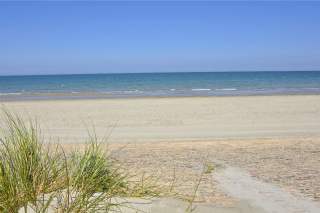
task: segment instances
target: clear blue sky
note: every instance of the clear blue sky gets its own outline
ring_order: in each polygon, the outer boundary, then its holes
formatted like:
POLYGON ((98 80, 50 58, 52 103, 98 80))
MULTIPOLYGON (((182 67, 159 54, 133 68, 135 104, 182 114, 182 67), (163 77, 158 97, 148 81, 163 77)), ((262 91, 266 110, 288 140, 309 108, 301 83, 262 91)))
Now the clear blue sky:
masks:
POLYGON ((0 2, 0 75, 55 74, 137 72, 228 71, 275 71, 298 70, 320 70, 320 2, 0 2))

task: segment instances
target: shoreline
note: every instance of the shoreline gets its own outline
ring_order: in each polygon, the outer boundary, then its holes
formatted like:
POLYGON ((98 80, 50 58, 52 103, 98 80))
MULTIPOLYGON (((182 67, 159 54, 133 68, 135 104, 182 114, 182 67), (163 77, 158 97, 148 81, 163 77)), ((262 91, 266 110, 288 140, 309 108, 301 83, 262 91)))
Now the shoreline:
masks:
MULTIPOLYGON (((149 96, 130 95, 126 94, 104 94, 88 93, 84 95, 83 93, 79 93, 75 94, 68 93, 66 94, 57 94, 47 95, 39 94, 17 95, 0 95, 0 102, 13 101, 17 101, 40 100, 64 100, 81 99, 85 100, 86 99, 92 100, 93 99, 137 99, 160 98, 178 98, 209 97, 207 98, 214 97, 238 97, 245 96, 243 97, 250 96, 304 96, 309 95, 320 96, 320 93, 295 93, 267 94, 231 94, 209 95, 171 95, 149 96)), ((223 92, 226 93, 228 92, 223 92)))

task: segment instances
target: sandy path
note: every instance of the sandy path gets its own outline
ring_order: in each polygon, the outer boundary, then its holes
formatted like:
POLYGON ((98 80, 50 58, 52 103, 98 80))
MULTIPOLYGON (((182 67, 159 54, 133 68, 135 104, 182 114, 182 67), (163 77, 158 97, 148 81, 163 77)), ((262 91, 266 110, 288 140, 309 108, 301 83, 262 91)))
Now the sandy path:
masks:
POLYGON ((220 182, 221 186, 225 188, 230 194, 234 196, 248 201, 250 205, 261 210, 258 212, 274 213, 305 212, 312 213, 316 213, 320 212, 320 205, 310 201, 312 200, 302 197, 298 197, 294 196, 284 189, 278 188, 271 184, 260 181, 255 180, 251 178, 248 174, 236 168, 232 167, 228 167, 223 171, 214 173, 214 178, 220 182))
POLYGON ((176 174, 182 173, 184 179, 189 180, 183 188, 185 192, 184 196, 189 197, 193 192, 194 183, 198 178, 204 167, 204 161, 208 156, 208 163, 213 166, 222 164, 226 166, 204 175, 196 196, 196 202, 204 205, 231 206, 239 199, 249 204, 249 212, 274 212, 278 213, 303 212, 320 212, 320 181, 319 177, 320 171, 320 139, 291 139, 289 140, 270 140, 202 142, 141 143, 128 145, 122 150, 126 153, 118 156, 121 160, 129 157, 128 163, 137 171, 155 169, 160 172, 165 172, 167 177, 164 182, 170 181, 174 166, 176 174))
POLYGON ((10 109, 22 114, 27 110, 29 114, 38 116, 42 124, 47 126, 53 135, 58 135, 62 141, 69 135, 68 142, 80 141, 87 135, 83 122, 90 126, 92 121, 97 131, 101 135, 107 131, 109 127, 115 126, 110 138, 112 142, 140 141, 199 141, 212 140, 272 138, 315 138, 320 137, 320 95, 280 95, 278 96, 237 96, 215 97, 185 97, 163 98, 130 98, 108 99, 87 99, 11 101, 1 102, 10 109))

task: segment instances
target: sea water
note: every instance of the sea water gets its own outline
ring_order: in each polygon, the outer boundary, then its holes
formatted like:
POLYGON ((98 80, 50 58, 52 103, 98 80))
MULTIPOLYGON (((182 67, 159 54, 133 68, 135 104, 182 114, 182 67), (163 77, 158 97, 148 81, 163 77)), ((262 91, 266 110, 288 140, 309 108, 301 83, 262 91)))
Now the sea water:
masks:
POLYGON ((244 95, 290 94, 320 94, 320 71, 287 71, 285 72, 196 72, 174 73, 135 73, 113 74, 90 74, 68 75, 45 75, 23 76, 0 76, 0 100, 15 99, 65 98, 112 97, 137 97, 160 96, 193 96, 244 95), (15 95, 20 97, 11 97, 15 95), (25 95, 30 97, 22 96, 25 95))

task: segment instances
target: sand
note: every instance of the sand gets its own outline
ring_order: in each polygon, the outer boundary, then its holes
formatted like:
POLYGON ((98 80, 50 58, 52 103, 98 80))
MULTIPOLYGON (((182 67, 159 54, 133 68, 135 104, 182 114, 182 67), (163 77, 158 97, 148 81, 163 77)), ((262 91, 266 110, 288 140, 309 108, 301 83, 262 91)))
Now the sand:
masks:
POLYGON ((61 142, 73 143, 76 139, 80 143, 87 135, 85 124, 91 128, 93 123, 100 136, 111 130, 110 142, 129 142, 194 141, 207 141, 237 139, 259 139, 318 138, 320 134, 320 95, 278 95, 274 96, 235 96, 213 97, 182 97, 160 98, 124 98, 102 99, 79 99, 4 101, 1 102, 11 110, 15 110, 20 114, 25 114, 25 110, 32 116, 37 115, 44 129, 49 129, 53 137, 58 135, 61 142))
MULTIPOLYGON (((238 200, 249 207, 247 212, 266 212, 271 213, 308 212, 316 213, 320 212, 320 139, 300 139, 260 140, 236 140, 230 141, 196 142, 139 143, 126 145, 116 157, 121 160, 126 160, 133 172, 151 171, 164 172, 165 176, 161 184, 165 185, 172 180, 173 175, 177 176, 182 181, 187 181, 181 189, 185 198, 192 198, 194 185, 203 170, 205 161, 215 168, 211 173, 205 173, 197 192, 195 202, 204 205, 211 205, 223 207, 230 207, 235 205, 238 200)), ((110 146, 119 146, 115 143, 110 146)))
MULTIPOLYGON (((51 136, 54 140, 59 136, 60 143, 71 144, 76 142, 81 144, 87 136, 86 124, 90 130, 93 124, 100 137, 106 132, 110 133, 109 143, 133 142, 127 148, 131 154, 133 149, 138 149, 142 154, 133 159, 132 163, 142 169, 150 169, 156 162, 161 164, 166 169, 172 170, 172 160, 179 164, 180 169, 187 172, 185 176, 196 178, 203 169, 203 160, 208 152, 211 163, 220 163, 224 166, 219 173, 207 174, 199 190, 196 202, 203 204, 198 207, 199 212, 257 212, 318 212, 319 208, 318 191, 319 182, 317 177, 320 159, 318 149, 320 134, 320 95, 276 95, 272 96, 235 96, 213 97, 129 98, 95 99, 26 100, 20 101, 1 101, 8 109, 26 117, 26 111, 32 116, 38 117, 44 133, 45 137, 51 136), (223 207, 236 207, 232 208, 213 209, 212 205, 223 207), (311 191, 314 197, 313 202, 307 197, 311 191), (236 206, 237 201, 246 205, 240 208, 236 206), (281 158, 287 156, 291 147, 293 147, 289 157, 281 158), (289 180, 292 187, 286 186, 289 180), (277 168, 285 173, 279 173, 277 168)), ((166 199, 161 199, 150 203, 140 204, 138 199, 138 207, 147 212, 184 212, 183 208, 187 205, 181 201, 166 199)))
MULTIPOLYGON (((130 213, 185 213, 189 206, 188 202, 175 199, 167 198, 146 198, 142 199, 136 198, 132 199, 120 198, 116 198, 112 201, 121 205, 117 208, 115 208, 109 212, 130 213)), ((197 213, 249 213, 248 209, 242 203, 238 203, 236 207, 224 207, 204 206, 197 204, 193 204, 188 212, 197 213)), ((27 212, 32 213, 36 213, 29 205, 27 208, 27 212)), ((49 208, 46 213, 54 213, 56 212, 54 208, 49 208)), ((24 213, 25 211, 24 207, 19 210, 19 213, 24 213)), ((52 205, 55 205, 57 201, 53 199, 52 205)), ((45 199, 46 201, 50 195, 45 195, 45 199)), ((106 211, 100 210, 98 211, 102 213, 106 211)), ((100 195, 98 193, 97 195, 93 195, 93 197, 100 195)))

